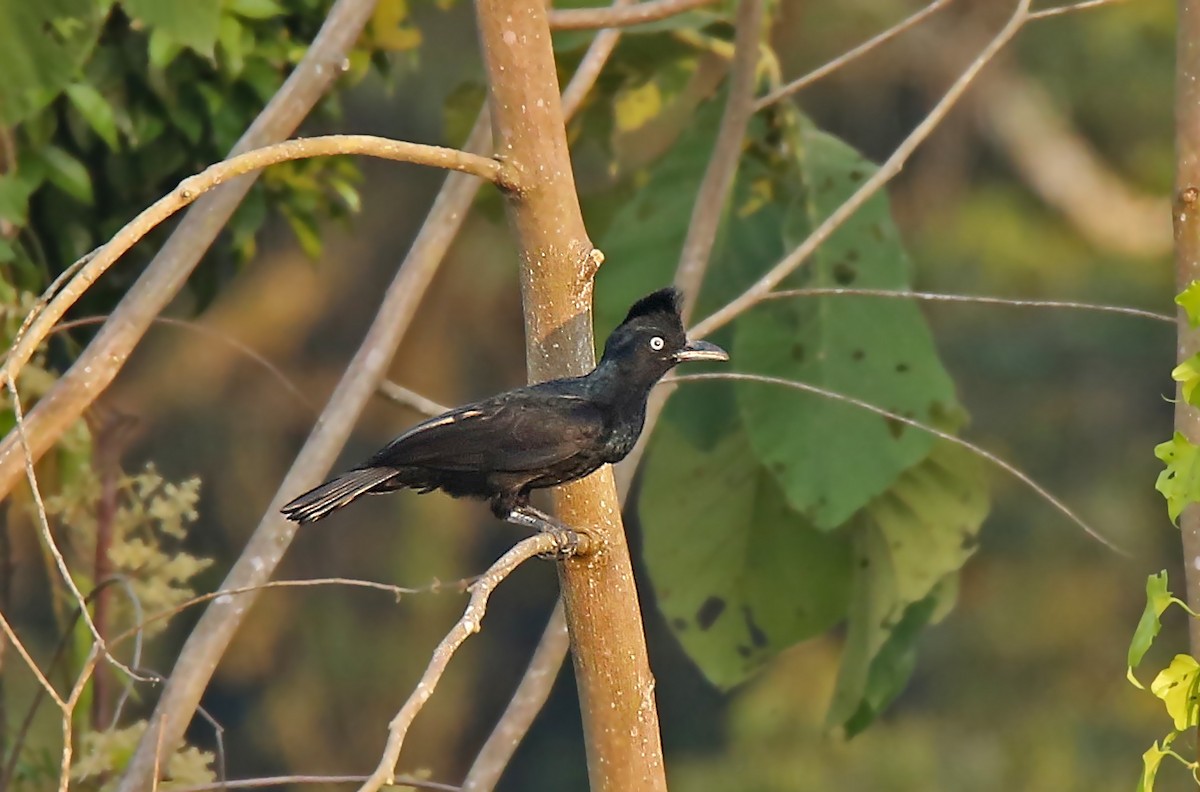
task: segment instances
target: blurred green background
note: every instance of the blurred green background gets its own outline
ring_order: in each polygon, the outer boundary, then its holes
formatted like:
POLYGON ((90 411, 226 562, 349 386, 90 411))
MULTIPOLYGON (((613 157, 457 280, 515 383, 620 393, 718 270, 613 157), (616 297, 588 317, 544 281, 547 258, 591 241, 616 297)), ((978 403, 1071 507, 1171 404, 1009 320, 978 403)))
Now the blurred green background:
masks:
MULTIPOLYGON (((642 586, 670 785, 676 792, 850 790, 1133 790, 1144 750, 1170 728, 1160 703, 1125 681, 1125 651, 1142 606, 1145 576, 1166 567, 1180 590, 1179 539, 1152 484, 1159 469, 1152 446, 1170 436, 1174 327, 1141 319, 1067 311, 969 305, 924 305, 938 345, 972 418, 967 436, 1021 467, 1133 555, 1123 558, 1098 545, 1018 482, 992 469, 993 508, 951 616, 923 636, 916 673, 906 692, 868 732, 845 744, 822 731, 842 637, 838 631, 787 651, 755 679, 726 696, 716 693, 686 659, 642 586)), ((892 184, 893 210, 915 264, 918 289, 1011 297, 1085 300, 1171 311, 1173 291, 1168 202, 1172 173, 1173 4, 1165 0, 1134 0, 1030 24, 892 184)), ((138 420, 138 440, 125 457, 127 469, 153 459, 169 478, 201 477, 200 520, 188 549, 216 560, 196 588, 215 588, 257 521, 366 328, 379 297, 423 219, 441 173, 363 160, 362 211, 348 226, 329 226, 320 258, 306 256, 281 220, 269 223, 255 259, 219 288, 198 321, 241 340, 280 367, 305 395, 303 402, 253 362, 199 335, 165 326, 151 331, 105 401, 138 420)), ((325 588, 265 592, 219 668, 203 704, 222 723, 229 778, 290 773, 355 773, 375 765, 386 726, 464 602, 456 592, 416 595, 397 603, 381 592, 325 588)), ((521 383, 525 369, 515 254, 503 217, 484 198, 452 250, 391 368, 392 379, 449 405, 521 383)), ((277 577, 355 577, 414 586, 476 574, 511 543, 514 534, 477 504, 405 494, 369 501, 300 532, 277 577)), ((880 162, 919 120, 1007 11, 1007 3, 960 1, 925 25, 804 91, 797 102, 822 126, 880 162)), ((494 597, 484 630, 461 651, 408 739, 401 768, 453 783, 462 776, 520 677, 557 595, 551 564, 522 568, 494 597)), ((444 109, 449 96, 481 73, 469 4, 444 10, 420 3, 412 12, 425 41, 346 93, 338 129, 433 143, 455 143, 444 109)), ((801 75, 919 7, 890 0, 783 0, 771 34, 784 76, 801 75)), ((573 680, 567 671, 499 787, 505 791, 586 790, 586 768, 573 680)), ((380 399, 369 408, 341 459, 354 463, 419 416, 380 399)), ((17 567, 12 598, 20 626, 48 647, 41 573, 17 567)), ((188 613, 152 644, 148 665, 166 673, 196 613, 188 613)), ((1185 645, 1182 620, 1174 612, 1144 668, 1158 668, 1185 645)), ((6 667, 10 711, 29 697, 29 679, 6 667)), ((1168 766, 1158 788, 1190 788, 1187 772, 1168 766)), ((199 719, 188 734, 194 745, 212 747, 213 731, 199 719)), ((636 557, 639 525, 626 510, 636 557)), ((46 711, 45 738, 57 727, 46 711)))

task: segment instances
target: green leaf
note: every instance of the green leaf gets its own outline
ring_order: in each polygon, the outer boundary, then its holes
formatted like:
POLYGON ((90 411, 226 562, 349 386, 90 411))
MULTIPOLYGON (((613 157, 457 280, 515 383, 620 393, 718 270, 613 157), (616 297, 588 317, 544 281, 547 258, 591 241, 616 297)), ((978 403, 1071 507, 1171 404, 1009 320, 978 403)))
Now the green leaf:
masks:
POLYGON ((1136 792, 1153 792, 1154 785, 1157 773, 1163 759, 1173 754, 1168 750, 1170 737, 1165 739, 1161 748, 1157 740, 1143 755, 1143 769, 1136 792))
POLYGON ((1194 328, 1200 326, 1200 281, 1192 281, 1185 289, 1176 296, 1175 302, 1185 310, 1190 326, 1194 328))
POLYGON ((1139 689, 1143 687, 1133 674, 1133 670, 1137 667, 1161 630, 1161 615, 1171 603, 1176 603, 1195 616, 1187 604, 1171 595, 1168 589, 1167 572, 1164 570, 1159 573, 1148 576, 1146 586, 1146 596, 1147 602, 1132 639, 1128 653, 1127 679, 1139 689))
POLYGON ((967 449, 942 441, 925 461, 905 472, 888 492, 872 501, 855 523, 856 548, 848 630, 842 665, 827 722, 853 735, 862 729, 900 691, 912 665, 915 639, 924 625, 936 617, 954 594, 957 571, 976 548, 978 530, 989 508, 982 461, 967 449))
POLYGON ((260 20, 270 19, 285 14, 285 9, 275 0, 224 0, 224 6, 229 12, 247 19, 260 20))
POLYGON ((121 0, 121 5, 130 16, 142 23, 153 33, 162 34, 206 57, 212 57, 214 45, 217 39, 220 17, 220 0, 188 0, 184 2, 173 2, 161 0, 121 0))
POLYGON ((109 149, 114 151, 120 148, 116 118, 111 105, 91 84, 84 82, 77 82, 66 87, 65 92, 70 102, 96 134, 105 142, 109 149))
POLYGON ((645 558, 660 607, 688 655, 712 683, 726 690, 742 681, 783 648, 825 631, 844 615, 848 596, 850 545, 848 537, 820 533, 790 511, 770 477, 757 468, 744 435, 734 432, 708 451, 691 444, 677 428, 664 424, 656 435, 649 456, 639 506, 644 538, 645 558))
POLYGON ((81 202, 89 205, 93 203, 93 191, 91 178, 85 166, 76 158, 57 146, 49 146, 38 153, 47 169, 46 177, 54 185, 81 202))
MULTIPOLYGON (((866 401, 895 413, 941 427, 961 422, 954 384, 940 362, 931 334, 918 308, 910 301, 841 296, 821 296, 775 300, 752 309, 737 321, 732 356, 741 370, 802 381, 866 401)), ((831 399, 748 383, 737 386, 738 398, 756 453, 781 484, 790 503, 823 529, 835 529, 931 451, 935 437, 907 425, 831 399)), ((905 289, 909 284, 909 263, 890 215, 887 197, 881 192, 846 222, 785 285, 791 287, 905 289)), ((843 203, 876 168, 847 145, 803 122, 798 130, 799 165, 805 188, 801 199, 790 209, 787 230, 800 238, 843 203)))
POLYGON ((0 219, 18 226, 23 226, 27 223, 29 198, 32 193, 41 184, 41 178, 34 179, 22 170, 14 173, 0 174, 0 219))
POLYGON ((1200 383, 1200 353, 1188 359, 1174 368, 1171 373, 1172 378, 1177 382, 1181 383, 1181 392, 1185 402, 1198 407, 1198 402, 1194 399, 1197 387, 1200 383))
POLYGON ((1185 507, 1189 504, 1200 500, 1200 456, 1196 455, 1199 448, 1192 444, 1179 432, 1175 432, 1172 440, 1160 444, 1154 448, 1155 456, 1167 466, 1158 476, 1155 487, 1167 499, 1169 518, 1174 522, 1185 507))
POLYGON ((1197 685, 1200 681, 1200 664, 1189 655, 1178 653, 1167 668, 1160 672, 1151 684, 1151 692, 1163 701, 1168 713, 1173 720, 1175 731, 1182 731, 1196 725, 1198 721, 1197 685))
POLYGON ((90 55, 97 40, 102 22, 107 13, 108 3, 89 0, 0 0, 0 76, 0 126, 11 127, 31 117, 47 105, 77 76, 78 70, 90 55))

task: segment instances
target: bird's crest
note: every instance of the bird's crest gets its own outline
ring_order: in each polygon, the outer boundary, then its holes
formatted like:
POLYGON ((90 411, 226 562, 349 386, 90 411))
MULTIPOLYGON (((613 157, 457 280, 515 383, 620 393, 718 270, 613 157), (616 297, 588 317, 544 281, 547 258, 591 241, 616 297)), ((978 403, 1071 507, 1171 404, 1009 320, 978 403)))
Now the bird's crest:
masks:
POLYGON ((666 314, 678 318, 681 312, 682 293, 675 287, 666 287, 650 294, 640 299, 632 305, 622 324, 628 323, 633 320, 658 314, 666 314))

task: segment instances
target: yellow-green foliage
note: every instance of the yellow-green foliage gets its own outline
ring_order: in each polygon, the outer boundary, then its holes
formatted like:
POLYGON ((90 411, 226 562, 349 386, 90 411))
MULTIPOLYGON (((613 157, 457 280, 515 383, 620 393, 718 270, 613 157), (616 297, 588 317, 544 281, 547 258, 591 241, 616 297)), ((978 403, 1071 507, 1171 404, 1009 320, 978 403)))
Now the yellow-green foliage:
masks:
MULTIPOLYGON (((71 774, 75 780, 84 781, 111 776, 126 765, 147 725, 147 721, 139 721, 127 727, 100 732, 92 732, 84 735, 71 774)), ((202 785, 216 780, 213 768, 214 754, 188 746, 183 746, 164 761, 164 780, 158 784, 158 789, 168 792, 173 789, 202 785)), ((102 792, 116 786, 116 778, 99 787, 102 792)))

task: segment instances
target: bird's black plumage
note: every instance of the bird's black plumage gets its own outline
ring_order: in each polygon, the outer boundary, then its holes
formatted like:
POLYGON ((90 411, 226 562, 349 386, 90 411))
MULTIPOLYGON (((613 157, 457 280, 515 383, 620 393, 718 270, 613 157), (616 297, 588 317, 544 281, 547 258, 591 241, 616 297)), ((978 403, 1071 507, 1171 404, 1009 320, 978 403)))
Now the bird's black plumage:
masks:
POLYGON ((455 497, 488 499, 495 514, 504 519, 528 505, 529 491, 579 479, 605 464, 620 461, 630 452, 642 431, 648 396, 654 384, 676 364, 690 360, 725 360, 729 358, 718 346, 702 341, 688 342, 681 322, 678 291, 669 287, 655 292, 634 303, 624 320, 607 339, 601 362, 585 376, 553 380, 513 390, 447 412, 411 427, 363 463, 291 501, 281 509, 288 518, 302 523, 318 520, 363 495, 410 489, 426 492, 439 489, 455 497))

